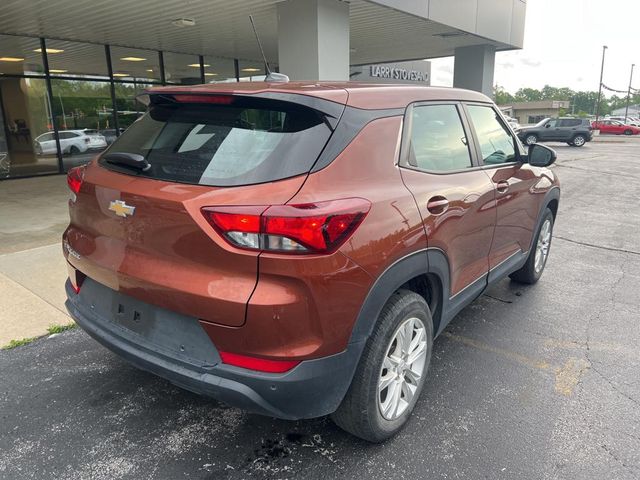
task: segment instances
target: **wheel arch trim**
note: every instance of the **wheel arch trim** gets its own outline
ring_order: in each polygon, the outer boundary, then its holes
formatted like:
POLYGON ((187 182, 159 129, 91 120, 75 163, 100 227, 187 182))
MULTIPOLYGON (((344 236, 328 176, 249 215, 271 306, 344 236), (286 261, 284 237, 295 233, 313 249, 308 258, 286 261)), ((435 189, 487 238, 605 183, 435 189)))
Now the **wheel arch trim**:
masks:
POLYGON ((436 248, 426 248, 407 255, 398 259, 388 267, 376 280, 368 293, 356 319, 349 343, 355 343, 368 339, 386 302, 395 291, 412 279, 422 275, 435 276, 440 284, 438 289, 433 293, 438 295, 436 303, 437 307, 435 312, 431 312, 434 324, 434 334, 440 330, 439 326, 443 317, 442 312, 447 307, 449 300, 449 263, 444 252, 436 248))

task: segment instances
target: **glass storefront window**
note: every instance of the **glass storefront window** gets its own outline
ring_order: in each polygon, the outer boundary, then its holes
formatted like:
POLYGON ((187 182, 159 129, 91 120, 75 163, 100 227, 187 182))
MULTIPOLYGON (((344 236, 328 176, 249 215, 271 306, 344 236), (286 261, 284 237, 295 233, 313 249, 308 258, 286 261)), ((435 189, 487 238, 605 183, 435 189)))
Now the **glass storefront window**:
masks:
POLYGON ((133 81, 160 82, 161 78, 159 59, 159 55, 157 51, 136 49, 113 46, 111 48, 111 57, 114 80, 119 81, 133 81))
MULTIPOLYGON (((265 65, 261 62, 254 62, 239 60, 239 71, 240 81, 263 81, 265 78, 265 65)), ((275 71, 275 67, 273 70, 275 71)))
POLYGON ((40 42, 39 38, 24 37, 9 35, 0 35, 0 74, 23 75, 44 75, 44 70, 40 42))
POLYGON ((198 84, 202 83, 200 75, 200 65, 199 56, 195 55, 189 55, 170 52, 164 52, 163 55, 165 71, 165 79, 167 83, 178 84, 198 84))
POLYGON ((232 59, 204 56, 205 72, 205 83, 230 82, 236 82, 237 80, 235 74, 234 60, 232 59))
POLYGON ((58 159, 53 132, 53 124, 51 112, 51 105, 47 92, 45 79, 8 77, 0 77, 0 123, 4 124, 4 128, 0 128, 0 178, 31 175, 46 173, 54 173, 58 171, 58 159))
POLYGON ((121 132, 127 128, 146 111, 146 106, 136 100, 136 96, 140 94, 146 89, 155 86, 152 84, 146 84, 142 83, 128 84, 115 84, 118 125, 121 132))
POLYGON ((108 71, 104 46, 101 45, 46 39, 46 47, 49 69, 51 76, 59 76, 108 79, 108 71))
POLYGON ((52 79, 52 107, 53 117, 58 130, 63 159, 64 170, 89 162, 97 153, 105 149, 108 144, 107 138, 113 130, 113 115, 109 82, 52 79))

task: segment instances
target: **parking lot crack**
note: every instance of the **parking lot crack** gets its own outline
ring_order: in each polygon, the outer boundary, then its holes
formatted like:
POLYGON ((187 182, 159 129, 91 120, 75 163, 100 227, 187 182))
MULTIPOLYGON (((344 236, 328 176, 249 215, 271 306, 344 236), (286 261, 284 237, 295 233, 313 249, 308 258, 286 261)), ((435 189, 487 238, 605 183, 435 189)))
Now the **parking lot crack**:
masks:
POLYGON ((612 247, 603 246, 601 245, 597 245, 568 238, 561 236, 555 235, 553 239, 566 241, 575 244, 588 247, 593 248, 610 251, 640 256, 640 252, 635 251, 631 250, 612 247))

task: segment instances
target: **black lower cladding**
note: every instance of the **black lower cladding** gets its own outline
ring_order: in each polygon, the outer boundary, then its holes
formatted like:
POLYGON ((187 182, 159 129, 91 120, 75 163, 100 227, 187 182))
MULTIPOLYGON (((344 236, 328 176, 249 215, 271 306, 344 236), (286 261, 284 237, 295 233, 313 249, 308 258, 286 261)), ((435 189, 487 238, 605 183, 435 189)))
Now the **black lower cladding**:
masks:
POLYGON ((335 355, 303 362, 290 371, 283 374, 262 373, 222 364, 218 352, 196 318, 185 316, 141 301, 113 290, 86 277, 79 294, 75 293, 69 281, 66 285, 67 297, 66 307, 77 323, 90 335, 105 346, 136 366, 167 379, 176 385, 199 394, 210 396, 230 405, 252 412, 284 419, 313 418, 331 413, 337 409, 349 386, 363 347, 363 342, 352 343, 345 351, 335 355))

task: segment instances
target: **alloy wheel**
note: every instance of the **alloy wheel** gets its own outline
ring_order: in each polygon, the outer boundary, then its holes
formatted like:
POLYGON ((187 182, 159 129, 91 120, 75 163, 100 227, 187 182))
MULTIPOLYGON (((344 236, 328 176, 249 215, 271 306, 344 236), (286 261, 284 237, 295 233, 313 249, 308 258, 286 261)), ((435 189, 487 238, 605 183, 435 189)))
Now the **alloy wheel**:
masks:
POLYGON ((574 138, 573 142, 575 146, 580 146, 584 145, 585 141, 585 140, 582 136, 578 136, 574 138))
POLYGON ((427 346, 427 338, 424 323, 419 318, 413 317, 406 320, 397 328, 387 349, 380 372, 377 393, 378 405, 381 415, 388 420, 394 420, 401 416, 411 404, 418 388, 425 369, 427 346))
POLYGON ((532 145, 536 143, 537 143, 537 137, 534 135, 530 135, 526 137, 525 142, 528 145, 532 145))
POLYGON ((547 259, 551 240, 551 223, 550 219, 547 219, 542 226, 538 238, 536 248, 534 264, 535 272, 540 273, 544 267, 547 259))

